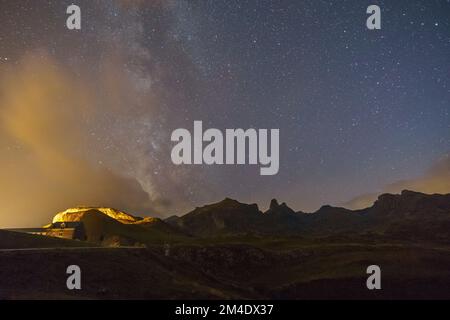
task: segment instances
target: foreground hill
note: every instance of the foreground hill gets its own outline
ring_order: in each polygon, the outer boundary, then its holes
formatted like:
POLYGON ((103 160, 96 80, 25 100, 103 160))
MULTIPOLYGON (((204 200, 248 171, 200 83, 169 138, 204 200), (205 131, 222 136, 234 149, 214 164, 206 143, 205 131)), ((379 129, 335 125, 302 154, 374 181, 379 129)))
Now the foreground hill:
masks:
POLYGON ((103 207, 77 207, 75 208, 70 208, 64 211, 57 213, 54 217, 52 221, 53 223, 60 222, 75 222, 79 221, 89 212, 95 211, 103 214, 119 222, 126 224, 134 223, 138 221, 144 219, 140 217, 136 217, 122 211, 113 208, 103 207))
POLYGON ((92 246, 92 244, 86 242, 64 239, 50 237, 23 233, 4 230, 0 230, 0 249, 14 249, 37 248, 52 248, 71 247, 75 247, 92 246))
POLYGON ((84 229, 86 241, 106 246, 137 246, 151 244, 159 244, 171 241, 181 241, 187 237, 183 232, 159 219, 150 217, 143 218, 133 216, 121 211, 111 208, 83 207, 78 208, 71 208, 56 214, 51 223, 56 224, 78 222, 82 222, 84 229))

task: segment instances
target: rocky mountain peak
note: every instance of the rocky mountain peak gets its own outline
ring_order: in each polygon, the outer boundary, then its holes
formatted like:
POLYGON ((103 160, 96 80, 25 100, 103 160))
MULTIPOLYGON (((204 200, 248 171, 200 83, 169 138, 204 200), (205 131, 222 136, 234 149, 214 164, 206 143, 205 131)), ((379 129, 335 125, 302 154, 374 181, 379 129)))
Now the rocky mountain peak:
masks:
POLYGON ((98 212, 108 216, 113 219, 118 221, 122 223, 135 223, 143 218, 133 216, 122 211, 113 208, 103 207, 73 207, 75 208, 70 208, 56 214, 52 221, 53 223, 60 222, 73 222, 80 221, 83 217, 83 216, 92 212, 98 212))
POLYGON ((274 210, 279 207, 279 204, 277 200, 276 199, 272 199, 270 203, 270 209, 273 210, 274 210))

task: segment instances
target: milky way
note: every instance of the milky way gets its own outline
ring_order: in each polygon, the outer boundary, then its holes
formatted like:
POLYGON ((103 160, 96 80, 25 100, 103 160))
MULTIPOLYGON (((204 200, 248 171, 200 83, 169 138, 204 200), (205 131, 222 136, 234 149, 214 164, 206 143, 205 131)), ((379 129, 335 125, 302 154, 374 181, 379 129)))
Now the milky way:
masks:
POLYGON ((0 1, 0 68, 1 76, 0 179, 0 200, 3 207, 17 216, 13 219, 0 214, 0 223, 7 225, 44 223, 55 211, 82 204, 119 207, 137 214, 166 216, 227 197, 267 206, 271 198, 278 198, 298 210, 313 210, 326 203, 339 204, 358 196, 411 186, 423 191, 450 192, 450 187, 435 177, 447 177, 450 145, 450 1, 376 1, 382 11, 382 29, 370 31, 366 27, 368 1, 75 1, 82 11, 82 27, 79 32, 65 28, 66 9, 73 1, 0 1), (250 166, 175 166, 170 160, 170 133, 177 128, 191 128, 194 120, 202 120, 205 126, 217 128, 280 128, 280 167, 278 175, 261 177, 257 168, 250 166), (398 181, 415 181, 409 185, 398 181))

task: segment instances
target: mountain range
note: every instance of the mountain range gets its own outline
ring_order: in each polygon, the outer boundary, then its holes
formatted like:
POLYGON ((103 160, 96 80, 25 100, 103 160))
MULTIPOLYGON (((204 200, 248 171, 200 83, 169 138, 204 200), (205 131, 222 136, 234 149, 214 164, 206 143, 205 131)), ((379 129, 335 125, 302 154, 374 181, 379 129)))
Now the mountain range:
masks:
POLYGON ((256 204, 245 204, 228 198, 216 203, 197 208, 182 216, 173 216, 165 219, 137 217, 112 208, 92 207, 71 208, 56 214, 47 228, 77 225, 81 222, 85 229, 85 238, 81 240, 60 239, 48 236, 0 230, 0 298, 15 299, 47 298, 52 299, 78 298, 91 299, 334 299, 415 299, 450 299, 450 195, 426 194, 406 190, 398 194, 382 194, 371 207, 356 211, 338 207, 324 206, 312 213, 297 212, 274 199, 266 211, 261 211, 256 204), (70 292, 65 288, 67 264, 77 263, 82 268, 86 283, 81 292, 70 292), (374 263, 382 268, 382 290, 369 291, 366 287, 366 268, 374 263))
POLYGON ((284 203, 279 204, 277 200, 273 199, 268 210, 264 212, 260 211, 256 204, 246 204, 227 198, 220 202, 197 208, 181 217, 173 216, 163 220, 167 223, 178 228, 188 234, 201 237, 253 235, 270 236, 326 236, 351 233, 368 234, 373 233, 398 237, 428 238, 445 240, 449 238, 450 222, 450 194, 444 195, 436 194, 430 195, 411 191, 405 190, 400 194, 381 194, 371 207, 359 210, 353 210, 325 205, 314 213, 296 212, 284 203))
POLYGON ((308 237, 316 238, 337 236, 342 237, 354 236, 375 237, 388 237, 392 239, 440 241, 449 241, 450 219, 450 194, 445 195, 435 194, 431 195, 405 190, 399 194, 381 194, 371 207, 359 210, 353 210, 325 205, 315 212, 307 213, 293 210, 285 203, 279 203, 275 198, 271 201, 268 211, 261 211, 256 204, 246 204, 227 198, 219 202, 196 208, 182 216, 173 216, 163 219, 148 217, 137 217, 112 208, 90 207, 71 208, 56 214, 51 223, 74 222, 83 222, 87 241, 104 245, 139 245, 151 243, 183 242, 206 238, 253 237, 308 237))
POLYGON ((219 202, 198 207, 182 216, 172 216, 165 219, 150 217, 137 217, 116 209, 99 207, 82 207, 70 208, 55 215, 51 223, 43 228, 47 228, 64 223, 73 223, 82 222, 85 236, 82 240, 107 246, 130 246, 167 243, 185 243, 207 238, 254 237, 273 237, 277 238, 296 237, 320 238, 327 237, 387 237, 391 239, 443 242, 450 240, 450 195, 427 194, 405 190, 399 194, 381 194, 372 206, 364 209, 354 210, 326 205, 315 212, 309 213, 293 210, 284 202, 280 204, 276 199, 271 200, 269 209, 263 212, 254 204, 246 204, 227 198, 219 202))

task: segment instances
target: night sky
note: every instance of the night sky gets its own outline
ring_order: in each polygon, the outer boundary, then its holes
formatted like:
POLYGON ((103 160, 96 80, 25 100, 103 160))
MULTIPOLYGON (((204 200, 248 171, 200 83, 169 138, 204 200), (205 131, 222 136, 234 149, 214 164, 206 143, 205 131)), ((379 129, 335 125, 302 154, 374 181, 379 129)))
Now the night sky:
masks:
POLYGON ((0 200, 5 211, 14 213, 14 218, 1 213, 0 225, 9 226, 44 223, 57 211, 76 205, 96 205, 113 206, 136 214, 165 216, 184 213, 195 207, 230 197, 243 202, 256 202, 264 210, 272 197, 287 202, 293 209, 312 211, 324 204, 340 205, 362 195, 362 200, 382 192, 410 188, 426 192, 450 192, 450 0, 432 1, 299 1, 73 1, 81 7, 82 26, 80 31, 66 29, 66 9, 71 1, 0 1, 0 200), (194 120, 202 120, 204 128, 280 128, 280 170, 276 176, 259 176, 259 166, 175 166, 170 159, 172 131, 177 128, 192 129, 194 120), (366 8, 373 3, 381 7, 381 30, 368 30, 366 8))

